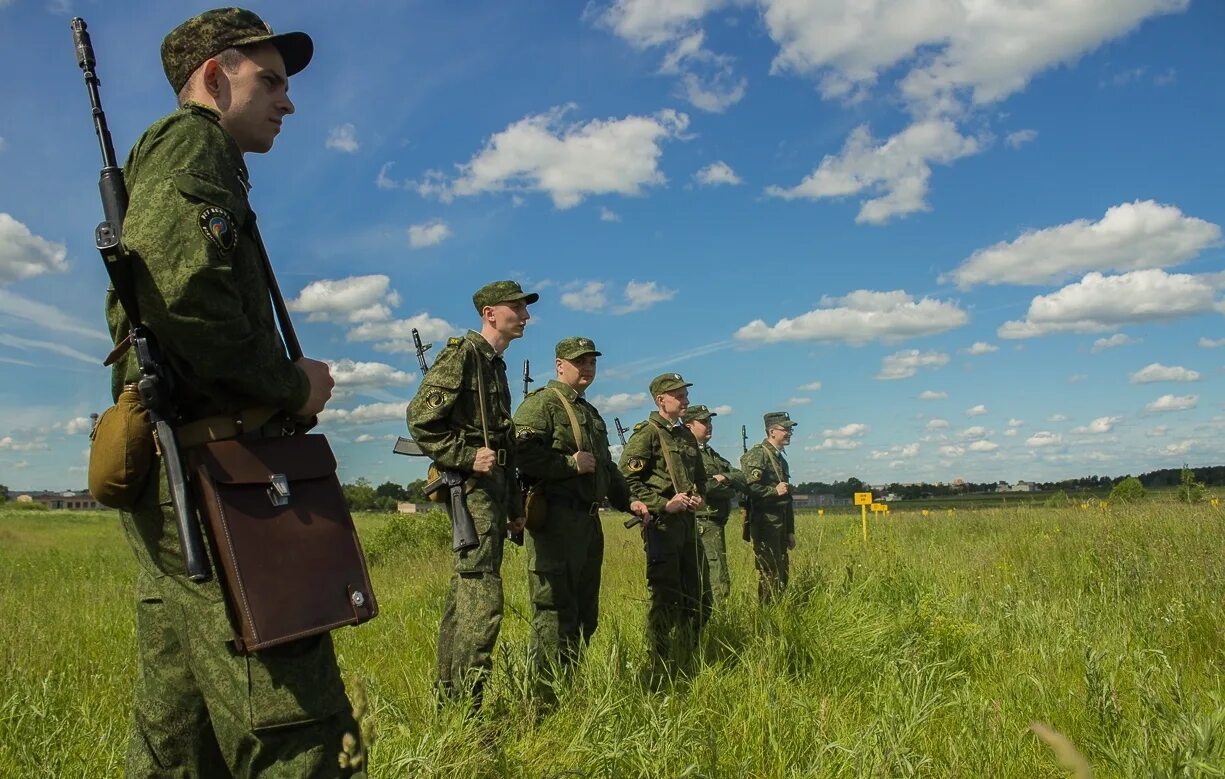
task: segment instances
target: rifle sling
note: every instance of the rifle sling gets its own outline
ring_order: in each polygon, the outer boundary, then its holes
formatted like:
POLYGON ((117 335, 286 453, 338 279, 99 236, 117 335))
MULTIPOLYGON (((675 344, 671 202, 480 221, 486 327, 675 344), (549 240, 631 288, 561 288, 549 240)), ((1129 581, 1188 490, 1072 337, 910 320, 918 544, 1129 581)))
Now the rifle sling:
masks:
POLYGON ((681 494, 682 491, 679 486, 676 476, 676 471, 668 443, 664 440, 660 426, 650 422, 649 426, 653 429, 660 444, 665 464, 665 468, 672 483, 675 495, 681 494))

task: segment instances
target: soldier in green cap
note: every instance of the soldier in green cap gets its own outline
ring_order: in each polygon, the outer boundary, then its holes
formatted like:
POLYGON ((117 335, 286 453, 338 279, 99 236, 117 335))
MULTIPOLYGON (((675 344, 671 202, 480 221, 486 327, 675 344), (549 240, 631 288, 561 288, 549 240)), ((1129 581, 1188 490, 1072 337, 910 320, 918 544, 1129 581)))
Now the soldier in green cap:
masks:
POLYGON ((532 515, 527 531, 529 590, 532 606, 532 630, 529 642, 529 663, 535 675, 535 691, 547 702, 554 701, 555 670, 570 668, 597 629, 600 580, 605 543, 598 509, 606 498, 614 508, 646 518, 649 510, 641 501, 631 500, 626 482, 610 455, 606 423, 584 394, 595 380, 600 353, 589 338, 573 337, 558 341, 555 350, 556 379, 528 395, 515 413, 519 473, 532 487, 532 503, 542 499, 545 510, 532 515))
MULTIPOLYGON (((287 95, 288 79, 307 65, 314 49, 310 37, 300 32, 276 34, 253 12, 225 7, 191 18, 165 36, 161 49, 163 67, 180 107, 148 128, 134 146, 124 168, 130 202, 123 228, 123 247, 133 257, 135 296, 143 322, 156 337, 176 386, 175 404, 185 422, 204 421, 216 431, 246 419, 248 437, 293 432, 297 420, 318 414, 330 398, 333 382, 326 363, 304 358, 292 363, 278 334, 251 204, 245 154, 268 152, 294 106, 287 95)), ((126 776, 338 776, 362 767, 358 734, 328 634, 247 655, 238 654, 217 577, 200 585, 186 578, 162 463, 155 459, 131 508, 121 511, 121 522, 138 561, 136 630, 137 658, 133 732, 127 753, 126 776)), ((116 398, 138 378, 137 360, 126 348, 128 321, 112 290, 107 297, 107 321, 117 345, 111 390, 116 398)), ((198 444, 180 432, 180 448, 198 444)))
POLYGON ((771 412, 764 415, 766 438, 741 456, 741 468, 746 479, 750 502, 748 518, 756 565, 759 575, 759 598, 762 603, 770 602, 786 588, 789 576, 788 551, 795 548, 794 506, 791 491, 789 467, 782 451, 790 443, 793 428, 798 424, 791 420, 787 412, 771 412))
POLYGON ((714 429, 713 417, 718 415, 703 405, 690 405, 684 413, 683 420, 698 442, 707 479, 703 492, 707 504, 696 513, 699 543, 710 573, 703 579, 702 598, 705 617, 708 618, 714 605, 726 599, 730 592, 730 577, 728 567, 725 534, 725 527, 731 512, 733 500, 747 489, 743 474, 709 445, 714 429))
POLYGON ((469 701, 474 711, 481 708, 484 687, 492 668, 492 655, 501 626, 504 606, 501 568, 506 530, 520 531, 524 522, 522 499, 516 480, 515 441, 510 394, 503 355, 510 343, 522 336, 529 318, 528 305, 538 301, 538 293, 526 293, 515 281, 496 281, 482 287, 472 297, 482 328, 451 339, 437 357, 407 409, 408 428, 418 444, 440 469, 460 471, 470 475, 465 485, 467 505, 479 538, 478 548, 457 552, 440 626, 437 650, 437 691, 441 700, 469 701))
POLYGON ((643 527, 647 582, 652 597, 647 619, 648 666, 646 670, 647 682, 655 687, 666 678, 673 663, 687 664, 693 657, 701 626, 701 582, 705 563, 698 548, 695 515, 705 504, 701 494, 707 478, 696 439, 681 420, 688 406, 688 386, 679 373, 665 373, 653 379, 648 387, 658 410, 636 425, 621 454, 620 465, 633 497, 645 504, 653 518, 643 527))

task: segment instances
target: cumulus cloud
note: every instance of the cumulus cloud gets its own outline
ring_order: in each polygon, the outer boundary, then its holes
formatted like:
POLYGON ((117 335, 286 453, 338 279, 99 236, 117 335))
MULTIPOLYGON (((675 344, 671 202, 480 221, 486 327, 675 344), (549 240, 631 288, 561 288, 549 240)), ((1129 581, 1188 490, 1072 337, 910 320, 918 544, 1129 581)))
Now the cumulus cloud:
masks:
POLYGON ((704 167, 695 174, 695 178, 702 186, 727 185, 738 185, 743 182, 728 165, 721 161, 717 161, 704 167))
POLYGON ((882 380, 895 380, 913 377, 921 368, 930 367, 939 367, 948 363, 950 358, 948 354, 933 351, 921 352, 916 349, 910 349, 897 352, 882 359, 881 367, 876 378, 882 380))
POLYGON ((910 459, 916 457, 920 450, 920 444, 916 442, 908 445, 895 445, 886 450, 874 450, 869 455, 869 459, 876 460, 910 459))
POLYGON ((939 391, 926 390, 917 395, 918 399, 927 401, 942 400, 948 397, 947 392, 939 391))
POLYGON ((917 301, 903 290, 887 291, 857 290, 843 297, 824 296, 819 302, 821 307, 794 318, 783 318, 771 326, 759 318, 740 328, 735 335, 737 340, 771 343, 790 341, 814 341, 837 342, 859 345, 873 341, 892 342, 944 332, 963 325, 969 321, 969 317, 956 303, 925 297, 917 301))
POLYGON ((325 143, 326 148, 351 154, 357 152, 360 147, 356 137, 356 127, 351 123, 346 123, 331 129, 325 143))
POLYGON ((811 403, 813 399, 806 397, 792 397, 787 399, 787 405, 792 406, 803 405, 807 405, 811 403))
POLYGON ((66 246, 62 243, 53 242, 32 233, 28 227, 7 213, 0 212, 0 284, 30 278, 50 272, 57 273, 66 271, 68 267, 66 246))
POLYGON ((965 453, 965 448, 958 445, 950 445, 941 445, 938 450, 941 455, 948 458, 953 458, 963 456, 965 453))
POLYGON ((683 137, 689 122, 688 115, 667 109, 653 116, 630 116, 620 119, 596 119, 583 123, 565 123, 564 117, 574 106, 566 106, 519 120, 489 139, 482 150, 458 168, 457 176, 449 182, 444 175, 432 171, 415 187, 422 195, 436 195, 445 200, 494 192, 541 192, 547 194, 558 209, 573 208, 589 196, 608 194, 639 196, 646 187, 663 185, 667 180, 658 167, 664 141, 683 137))
POLYGON ((986 414, 988 411, 987 407, 983 404, 978 404, 965 410, 965 416, 977 416, 986 414))
POLYGON ((947 420, 939 418, 933 418, 926 423, 926 429, 931 430, 949 429, 950 424, 947 420))
MULTIPOLYGON (((346 335, 346 340, 350 342, 374 342, 373 348, 377 351, 388 353, 411 353, 416 350, 411 335, 413 329, 417 329, 423 342, 439 342, 458 332, 458 328, 447 321, 423 312, 406 319, 369 322, 363 323, 349 330, 346 335)), ((441 346, 433 351, 436 355, 441 346)))
POLYGON ((1133 344, 1137 342, 1125 334, 1121 333, 1117 333, 1107 337, 1099 338, 1095 340, 1091 348, 1091 352, 1096 353, 1109 349, 1133 344))
POLYGON ((1014 418, 1010 418, 1007 423, 1008 428, 1017 428, 1023 425, 1024 421, 1020 419, 1014 418))
POLYGON ((332 280, 326 279, 312 282, 302 289, 297 297, 287 302, 289 311, 308 313, 308 321, 315 322, 329 321, 354 323, 389 319, 392 308, 400 303, 399 293, 389 289, 390 279, 387 275, 355 276, 332 280))
POLYGON ((88 417, 76 417, 63 424, 63 432, 67 435, 78 435, 90 432, 93 426, 93 420, 88 417))
POLYGON ((967 348, 960 351, 965 354, 975 356, 997 352, 999 351, 999 347, 986 342, 978 341, 967 348))
POLYGON ((953 123, 946 119, 931 119, 917 122, 883 143, 875 140, 866 124, 853 130, 839 155, 825 157, 817 168, 794 187, 769 186, 765 194, 788 200, 844 197, 863 193, 873 196, 862 202, 856 219, 858 223, 883 224, 895 217, 931 209, 926 201, 932 164, 946 164, 981 151, 979 140, 962 136, 953 123))
POLYGON ((1148 200, 1121 204, 1108 209, 1100 221, 1091 223, 1084 219, 1051 228, 1027 232, 1012 242, 1002 242, 975 252, 952 273, 941 277, 941 281, 951 281, 964 289, 979 284, 1038 284, 1062 282, 1089 271, 1130 271, 1174 266, 1192 259, 1204 250, 1221 243, 1221 227, 1200 219, 1186 216, 1177 208, 1148 200))
POLYGON ((358 425, 392 421, 404 422, 408 401, 392 401, 388 402, 359 405, 351 409, 325 409, 319 415, 320 422, 354 425, 358 425))
POLYGON ((714 414, 723 415, 730 415, 734 413, 733 407, 725 404, 713 407, 711 410, 714 414))
POLYGON ((996 333, 1003 339, 1021 339, 1066 332, 1079 333, 1110 330, 1125 324, 1164 320, 1213 311, 1216 305, 1213 285, 1203 278, 1185 274, 1169 274, 1159 268, 1109 276, 1094 272, 1088 274, 1081 280, 1048 295, 1040 295, 1033 299, 1024 320, 1004 322, 996 333))
POLYGON ((407 385, 416 380, 415 374, 402 371, 384 363, 374 362, 357 362, 347 358, 334 361, 327 361, 337 389, 370 389, 407 385))
POLYGON ((1022 130, 1013 132, 1008 134, 1005 138, 1005 144, 1011 148, 1017 148, 1036 139, 1038 134, 1036 130, 1030 129, 1024 129, 1022 130))
POLYGON ((1074 433, 1103 434, 1111 432, 1111 431, 1120 419, 1119 417, 1107 416, 1097 418, 1093 420, 1086 426, 1078 426, 1071 431, 1074 433))
POLYGON ((1172 394, 1167 394, 1161 396, 1154 401, 1146 405, 1145 410, 1151 412, 1172 412, 1189 410, 1195 408, 1198 402, 1198 395, 1193 394, 1182 396, 1176 396, 1172 394))
POLYGON ((986 440, 978 440, 968 445, 968 450, 976 452, 990 452, 999 448, 999 444, 986 440))
POLYGON ((615 414, 645 406, 651 401, 646 391, 635 393, 618 393, 608 396, 598 395, 590 399, 590 402, 605 414, 615 414))
POLYGON ((1168 455, 1185 455, 1191 448, 1195 446, 1197 442, 1193 440, 1185 440, 1180 442, 1169 444, 1162 448, 1162 453, 1168 455))
POLYGON ((429 222, 410 226, 408 231, 410 248, 417 249, 438 245, 453 235, 450 227, 442 219, 436 219, 429 222))
POLYGON ((601 207, 599 210, 599 217, 601 221, 608 222, 620 222, 621 218, 619 214, 605 207, 601 207))
POLYGON ((1047 421, 1052 423, 1056 423, 1063 422, 1068 420, 1067 416, 1063 414, 1056 413, 1048 417, 1047 421))
POLYGON ((991 433, 984 426, 972 426, 962 431, 961 436, 964 440, 973 440, 985 438, 991 433))
POLYGON ((563 306, 570 309, 580 311, 597 311, 603 309, 607 302, 605 290, 605 283, 596 281, 589 281, 576 288, 562 293, 560 301, 563 306))
POLYGON ((1202 348, 1219 348, 1225 345, 1225 338, 1217 339, 1212 339, 1205 337, 1201 337, 1198 342, 1198 345, 1202 348))
POLYGON ((626 284, 624 292, 625 303, 612 309, 614 314, 626 314, 641 311, 659 303, 671 300, 677 294, 676 290, 664 288, 654 281, 642 282, 632 280, 626 284))
POLYGON ((809 383, 798 386, 797 389, 803 391, 819 391, 822 387, 822 381, 814 381, 809 383))
POLYGON ((1057 445, 1062 442, 1062 438, 1059 434, 1047 431, 1039 431, 1025 441, 1028 447, 1035 448, 1042 448, 1057 445))
POLYGON ((841 450, 850 450, 855 449, 861 446, 862 442, 858 440, 846 438, 832 438, 827 438, 820 444, 804 447, 808 451, 841 450))
POLYGON ((1152 363, 1129 375, 1130 383, 1139 384, 1161 382, 1191 382, 1198 381, 1201 377, 1199 372, 1179 366, 1166 366, 1159 363, 1152 363))
POLYGON ((864 435, 870 430, 869 426, 863 423, 849 423, 839 428, 825 430, 822 435, 833 437, 844 438, 864 435))
MULTIPOLYGON (((611 313, 621 315, 638 312, 674 298, 678 291, 661 286, 658 282, 631 280, 626 285, 621 296, 621 302, 611 308, 611 313)), ((573 310, 589 312, 603 311, 609 303, 608 284, 600 281, 576 281, 565 285, 561 297, 562 305, 573 310)))
POLYGON ((35 451, 45 451, 49 449, 48 444, 44 441, 39 440, 27 441, 23 441, 15 439, 11 436, 6 436, 0 439, 0 451, 24 452, 35 451))

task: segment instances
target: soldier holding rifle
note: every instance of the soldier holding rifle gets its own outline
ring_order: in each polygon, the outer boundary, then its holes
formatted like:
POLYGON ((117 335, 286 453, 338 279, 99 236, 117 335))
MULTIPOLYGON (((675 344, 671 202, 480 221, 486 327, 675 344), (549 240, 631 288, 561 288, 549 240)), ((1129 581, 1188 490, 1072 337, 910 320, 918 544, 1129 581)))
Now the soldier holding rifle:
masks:
POLYGON ((482 705, 484 685, 492 668, 492 655, 500 629, 504 607, 501 568, 506 531, 519 532, 524 523, 522 500, 516 479, 513 423, 504 352, 512 341, 522 336, 529 317, 528 306, 540 298, 536 293, 526 293, 515 281, 495 281, 473 294, 473 303, 481 319, 481 329, 450 340, 437 357, 407 409, 408 426, 414 440, 439 469, 467 473, 466 504, 476 530, 478 546, 455 551, 453 573, 446 598, 437 647, 437 690, 441 700, 469 701, 476 711, 482 705))
POLYGON ((533 628, 529 644, 529 662, 535 674, 535 691, 546 701, 555 700, 553 670, 570 668, 597 629, 599 592, 605 541, 598 510, 606 497, 614 508, 646 518, 648 509, 641 501, 631 501, 628 488, 609 451, 607 426, 596 408, 589 403, 584 394, 596 378, 598 352, 589 338, 573 337, 560 340, 555 347, 556 379, 528 395, 515 414, 518 467, 525 481, 531 485, 533 510, 527 533, 529 580, 533 628), (543 511, 534 507, 542 500, 543 511))
POLYGON ((694 512, 705 506, 701 491, 707 479, 695 438, 680 420, 688 406, 688 384, 678 373, 667 373, 654 378, 648 387, 658 409, 635 427, 623 450, 620 465, 633 497, 645 504, 653 517, 643 527, 647 580, 652 598, 647 620, 648 662, 644 679, 652 688, 659 685, 669 676, 673 663, 687 664, 694 656, 701 626, 701 582, 705 563, 698 550, 694 512))
POLYGON ((764 415, 766 438, 746 452, 741 459, 741 466, 751 498, 748 521, 759 578, 759 599, 763 604, 771 601, 787 587, 789 575, 788 551, 795 548, 794 503, 789 482, 789 466, 783 454, 784 448, 790 443, 793 429, 798 423, 791 421, 787 412, 771 412, 764 415))
POLYGON ((713 417, 718 415, 703 405, 691 405, 684 414, 683 420, 698 442, 707 478, 704 490, 706 505, 697 512, 699 543, 709 570, 703 581, 702 600, 705 617, 709 617, 714 605, 726 599, 730 593, 730 578, 728 567, 725 534, 725 526, 730 516, 733 499, 746 490, 744 475, 709 445, 714 429, 713 417))
MULTIPOLYGON (((165 72, 180 107, 151 125, 136 143, 125 165, 126 189, 115 189, 107 206, 109 222, 119 197, 130 201, 122 225, 122 249, 104 258, 110 263, 122 257, 132 270, 107 296, 107 320, 116 343, 112 387, 119 409, 160 350, 162 389, 174 388, 159 414, 176 424, 174 436, 159 435, 162 454, 222 437, 286 435, 323 409, 334 385, 326 364, 310 359, 291 361, 277 331, 255 218, 247 194, 250 185, 243 155, 269 151, 294 105, 287 95, 288 79, 307 66, 314 49, 304 32, 276 34, 253 12, 230 7, 206 12, 185 22, 166 35, 160 51, 165 72), (130 338, 131 315, 144 325, 149 340, 130 338)), ((178 465, 154 457, 120 518, 138 560, 136 634, 138 650, 133 732, 127 754, 126 775, 243 776, 262 774, 313 776, 349 775, 356 727, 327 633, 251 654, 238 654, 219 585, 204 566, 185 575, 185 552, 198 541, 194 514, 176 497, 189 531, 181 545, 166 474, 178 465), (350 766, 338 769, 338 755, 350 766)), ((90 80, 93 56, 83 21, 74 20, 79 56, 90 80)))

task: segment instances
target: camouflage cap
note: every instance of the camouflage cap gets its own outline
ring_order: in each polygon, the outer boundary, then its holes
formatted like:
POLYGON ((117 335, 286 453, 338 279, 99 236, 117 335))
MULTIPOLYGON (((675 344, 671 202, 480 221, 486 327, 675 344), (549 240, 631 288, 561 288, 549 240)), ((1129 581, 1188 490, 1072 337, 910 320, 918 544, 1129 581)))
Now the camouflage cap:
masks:
POLYGON ((602 356, 601 352, 597 351, 594 342, 590 339, 582 337, 569 337, 558 342, 555 349, 555 357, 571 360, 587 355, 602 356))
POLYGON ((766 431, 776 427, 782 427, 788 429, 795 427, 798 423, 790 419, 788 412, 768 412, 763 417, 766 431))
POLYGON ((522 300, 529 304, 535 303, 540 297, 537 293, 525 293, 517 282, 509 280, 490 282, 474 293, 472 300, 479 314, 485 307, 522 300))
POLYGON ((287 76, 293 76, 307 66, 313 56, 313 40, 304 32, 274 34, 270 26, 254 13, 244 9, 231 7, 210 10, 189 19, 167 34, 161 45, 161 55, 164 71, 175 93, 179 93, 190 77, 203 62, 229 48, 247 46, 267 42, 273 44, 280 52, 284 61, 287 76))
POLYGON ((697 420, 700 421, 705 421, 719 414, 712 411, 705 405, 689 405, 682 417, 682 421, 686 423, 697 420))
POLYGON ((665 373, 656 377, 650 382, 649 389, 651 396, 654 397, 664 393, 692 386, 692 383, 687 383, 679 373, 665 373))

